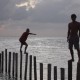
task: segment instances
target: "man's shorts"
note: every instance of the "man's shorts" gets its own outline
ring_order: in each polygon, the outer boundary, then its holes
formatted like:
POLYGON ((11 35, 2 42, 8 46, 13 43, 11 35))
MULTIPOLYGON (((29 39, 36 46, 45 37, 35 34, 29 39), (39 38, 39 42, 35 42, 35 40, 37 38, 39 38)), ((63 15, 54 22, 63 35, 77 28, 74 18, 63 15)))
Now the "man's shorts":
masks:
POLYGON ((22 45, 26 45, 28 44, 24 41, 20 41, 20 42, 22 45))
POLYGON ((79 49, 79 37, 77 36, 73 36, 75 37, 70 37, 69 40, 69 49, 72 49, 73 48, 73 44, 75 49, 79 49))

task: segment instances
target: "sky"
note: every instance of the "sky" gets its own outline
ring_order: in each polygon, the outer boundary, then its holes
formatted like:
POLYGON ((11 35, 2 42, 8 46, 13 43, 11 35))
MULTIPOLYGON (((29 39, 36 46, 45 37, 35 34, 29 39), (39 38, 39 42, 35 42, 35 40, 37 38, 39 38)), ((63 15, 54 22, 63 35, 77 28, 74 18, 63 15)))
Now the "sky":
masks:
POLYGON ((19 36, 28 28, 30 28, 30 30, 32 33, 36 33, 37 35, 35 36, 52 37, 66 37, 67 35, 67 31, 68 23, 71 22, 71 21, 70 17, 72 13, 75 13, 77 16, 77 21, 80 21, 80 0, 0 0, 0 36, 5 36, 3 37, 12 36, 19 36))

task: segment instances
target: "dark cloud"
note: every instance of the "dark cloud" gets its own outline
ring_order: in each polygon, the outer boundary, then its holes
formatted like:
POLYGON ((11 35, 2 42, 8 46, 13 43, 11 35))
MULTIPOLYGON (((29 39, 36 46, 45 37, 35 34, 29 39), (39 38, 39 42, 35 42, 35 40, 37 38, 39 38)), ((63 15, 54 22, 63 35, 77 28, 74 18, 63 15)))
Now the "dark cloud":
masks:
POLYGON ((53 23, 57 22, 57 23, 61 22, 65 22, 69 19, 66 17, 70 16, 65 14, 67 12, 63 13, 61 12, 64 11, 67 6, 68 4, 69 6, 70 1, 57 2, 56 0, 55 4, 53 1, 49 2, 51 1, 46 1, 48 2, 44 2, 46 3, 42 5, 41 6, 36 8, 34 13, 33 13, 31 17, 33 21, 44 22, 42 23, 47 22, 55 22, 53 23))
POLYGON ((16 20, 20 20, 27 19, 28 15, 27 11, 23 8, 22 9, 20 8, 18 9, 16 9, 14 13, 11 17, 11 19, 16 20))
POLYGON ((33 22, 44 22, 42 23, 47 22, 53 22, 62 23, 67 22, 69 17, 72 12, 80 13, 79 10, 78 12, 80 5, 79 7, 79 3, 77 6, 77 2, 76 4, 73 0, 54 0, 56 1, 50 0, 42 0, 41 3, 38 4, 35 9, 31 10, 30 8, 30 11, 26 11, 26 7, 18 8, 15 6, 17 2, 18 3, 22 1, 20 0, 0 0, 0 20, 6 20, 10 19, 15 20, 23 20, 23 19, 27 20, 29 19, 33 22))
POLYGON ((8 11, 8 9, 6 7, 9 3, 10 0, 0 0, 0 20, 4 20, 9 18, 8 11))
POLYGON ((0 21, 3 21, 11 19, 16 20, 23 19, 27 17, 26 14, 27 16, 27 10, 26 12, 25 8, 17 9, 17 7, 15 6, 17 2, 21 1, 19 0, 0 0, 0 21))
POLYGON ((0 0, 0 10, 4 9, 7 4, 8 4, 10 0, 0 0))
POLYGON ((50 23, 55 22, 53 23, 58 22, 56 23, 66 22, 68 20, 68 16, 70 15, 66 15, 66 12, 64 12, 66 8, 66 6, 67 8, 69 4, 70 6, 71 1, 67 0, 66 2, 66 0, 62 1, 55 1, 55 2, 51 0, 50 1, 48 0, 44 1, 46 0, 43 0, 42 3, 38 4, 35 9, 31 10, 30 8, 30 11, 26 11, 26 8, 25 7, 19 8, 18 7, 12 16, 12 19, 19 20, 26 19, 27 21, 28 17, 32 22, 43 22, 41 23, 48 22, 52 22, 50 23))

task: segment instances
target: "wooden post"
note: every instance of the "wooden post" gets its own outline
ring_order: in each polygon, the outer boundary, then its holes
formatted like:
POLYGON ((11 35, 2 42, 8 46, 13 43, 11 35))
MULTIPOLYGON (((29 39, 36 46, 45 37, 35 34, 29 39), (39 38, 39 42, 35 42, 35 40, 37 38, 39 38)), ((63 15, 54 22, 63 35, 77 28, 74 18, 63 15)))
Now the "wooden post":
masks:
POLYGON ((48 64, 48 80, 51 80, 51 64, 48 64))
POLYGON ((57 66, 54 66, 54 80, 57 80, 57 66))
POLYGON ((2 74, 4 71, 4 52, 2 50, 2 74))
POLYGON ((0 74, 2 72, 1 67, 1 52, 0 55, 0 74))
POLYGON ((10 79, 11 69, 11 52, 9 52, 9 56, 8 61, 9 59, 8 64, 8 73, 10 79))
POLYGON ((7 49, 5 49, 5 72, 7 75, 7 49))
POLYGON ((65 80, 65 69, 63 68, 61 68, 61 80, 65 80))
POLYGON ((69 60, 68 63, 68 80, 72 80, 72 60, 69 60))
POLYGON ((40 80, 43 80, 43 63, 40 63, 40 80))
POLYGON ((13 58, 12 69, 12 75, 14 78, 14 59, 15 53, 13 51, 13 58))
POLYGON ((36 63, 36 56, 34 56, 34 80, 37 80, 37 69, 36 66, 37 68, 36 63))
POLYGON ((26 54, 25 61, 25 71, 24 76, 24 80, 27 80, 27 73, 28 61, 28 53, 24 53, 26 54))
POLYGON ((16 63, 15 68, 15 74, 16 80, 17 80, 18 76, 18 53, 16 53, 15 56, 15 65, 16 63))
POLYGON ((20 51, 20 76, 21 80, 22 80, 22 51, 20 51))
POLYGON ((16 80, 16 53, 14 53, 14 76, 16 80))
POLYGON ((30 55, 30 60, 29 71, 29 80, 32 80, 32 55, 30 55))
POLYGON ((78 62, 77 65, 77 71, 76 80, 80 80, 80 62, 78 62))

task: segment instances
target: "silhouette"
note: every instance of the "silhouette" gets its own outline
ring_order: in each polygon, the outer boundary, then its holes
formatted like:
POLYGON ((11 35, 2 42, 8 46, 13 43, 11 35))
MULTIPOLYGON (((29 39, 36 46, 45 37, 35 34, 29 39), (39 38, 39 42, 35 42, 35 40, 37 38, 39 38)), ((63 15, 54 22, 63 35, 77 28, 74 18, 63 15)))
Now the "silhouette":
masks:
POLYGON ((68 29, 67 40, 69 44, 69 48, 71 55, 72 59, 70 60, 74 61, 74 57, 73 46, 74 44, 74 48, 77 50, 79 61, 80 59, 80 55, 79 44, 80 30, 80 23, 76 21, 77 16, 75 15, 77 14, 72 14, 71 17, 72 23, 71 21, 68 25, 68 29))
POLYGON ((27 45, 26 41, 28 37, 28 35, 37 35, 33 33, 30 33, 30 29, 28 28, 27 27, 26 32, 23 33, 19 40, 21 44, 20 48, 20 52, 22 52, 22 48, 24 44, 25 46, 25 51, 24 51, 25 53, 28 46, 28 43, 27 45))

